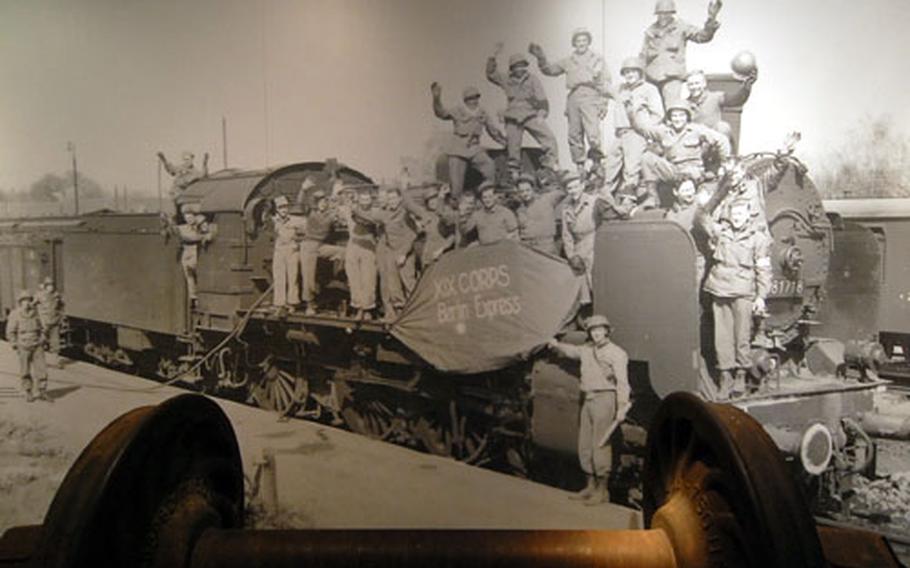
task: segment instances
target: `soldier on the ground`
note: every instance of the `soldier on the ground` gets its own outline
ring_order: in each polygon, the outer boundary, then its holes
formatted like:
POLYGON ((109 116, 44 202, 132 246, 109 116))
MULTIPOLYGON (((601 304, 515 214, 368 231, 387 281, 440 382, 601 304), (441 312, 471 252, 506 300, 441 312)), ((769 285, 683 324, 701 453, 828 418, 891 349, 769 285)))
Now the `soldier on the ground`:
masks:
POLYGON ((392 187, 386 190, 387 209, 375 210, 371 215, 354 208, 352 212, 353 219, 365 224, 372 224, 380 232, 376 254, 379 273, 381 296, 385 320, 393 321, 416 284, 416 267, 414 245, 417 235, 416 224, 411 216, 413 205, 404 199, 400 189, 392 187))
POLYGON ((476 229, 478 240, 481 245, 494 243, 503 240, 518 240, 519 236, 518 232, 519 228, 518 221, 514 213, 499 202, 495 186, 490 183, 484 183, 478 189, 482 207, 475 209, 469 217, 462 220, 459 227, 462 234, 467 234, 476 229))
POLYGON ((374 217, 375 211, 372 194, 367 189, 358 193, 356 200, 350 212, 349 226, 349 237, 345 254, 345 270, 348 280, 351 298, 351 307, 355 309, 355 318, 359 320, 370 320, 376 307, 376 290, 378 279, 376 252, 377 242, 377 228, 373 222, 367 223, 362 219, 374 217), (359 212, 358 217, 353 214, 354 210, 359 212))
POLYGON ((659 124, 664 116, 663 104, 657 87, 645 81, 643 64, 638 57, 631 57, 624 60, 621 70, 622 81, 615 91, 614 96, 618 104, 614 109, 614 122, 616 140, 608 153, 605 166, 605 176, 610 194, 617 196, 621 187, 622 193, 633 195, 640 182, 642 157, 647 147, 646 139, 632 127, 631 114, 638 114, 640 123, 654 125, 659 124))
POLYGON ((624 350, 610 340, 612 328, 606 317, 601 315, 592 315, 585 324, 590 341, 582 345, 575 345, 551 340, 549 346, 564 357, 580 361, 580 389, 583 395, 579 426, 578 453, 581 466, 587 477, 586 487, 579 493, 569 497, 575 500, 583 500, 587 506, 609 502, 608 480, 612 466, 612 450, 609 439, 626 416, 631 406, 631 391, 628 379, 628 356, 624 350))
POLYGON ((272 262, 273 288, 273 306, 281 317, 286 314, 289 306, 296 308, 300 302, 300 297, 298 283, 299 271, 299 245, 298 240, 306 228, 306 221, 303 217, 290 214, 290 203, 286 196, 280 195, 273 199, 276 212, 272 219, 275 231, 274 250, 272 262))
POLYGON ((720 91, 707 91, 707 80, 703 71, 699 70, 690 72, 686 80, 686 85, 688 93, 687 102, 691 105, 693 123, 702 124, 720 132, 732 140, 733 132, 730 124, 722 120, 723 108, 741 106, 747 102, 751 93, 752 86, 757 79, 757 68, 741 82, 741 87, 735 92, 730 94, 720 91))
POLYGON ((196 168, 194 164, 194 154, 189 151, 185 151, 181 153, 181 164, 175 165, 168 161, 163 152, 158 152, 157 156, 161 162, 167 173, 173 176, 173 183, 170 195, 172 199, 178 198, 189 185, 198 180, 208 176, 208 163, 209 157, 208 152, 204 154, 201 170, 196 168))
POLYGON ((542 47, 534 42, 529 45, 529 52, 536 57, 540 69, 543 74, 550 76, 566 75, 566 87, 568 92, 566 106, 566 115, 568 122, 568 143, 572 160, 579 172, 584 174, 586 159, 591 158, 595 168, 599 168, 603 157, 601 129, 601 122, 606 116, 610 84, 610 75, 602 56, 590 49, 592 38, 591 32, 585 28, 578 28, 573 33, 571 42, 574 49, 572 54, 558 61, 549 62, 542 47), (584 149, 586 140, 588 149, 584 149))
POLYGON ((558 207, 565 198, 565 193, 558 190, 559 184, 550 184, 549 190, 537 193, 535 189, 536 181, 533 176, 524 174, 518 178, 517 195, 519 203, 516 211, 520 241, 535 249, 558 256, 559 252, 556 243, 557 222, 559 217, 558 207))
POLYGON ((451 108, 445 107, 442 101, 442 87, 434 81, 431 86, 434 113, 439 119, 452 121, 454 130, 451 140, 447 149, 449 178, 453 194, 457 197, 461 195, 463 188, 468 165, 473 166, 482 176, 485 181, 493 181, 495 177, 495 165, 486 150, 480 143, 484 129, 493 140, 505 146, 507 145, 506 137, 487 113, 479 104, 481 96, 479 90, 472 86, 465 88, 462 96, 464 104, 451 108))
POLYGON ((197 300, 197 270, 199 247, 208 243, 214 238, 214 231, 212 226, 208 223, 196 204, 183 204, 181 210, 184 222, 176 226, 175 230, 181 242, 181 265, 184 273, 189 300, 193 305, 197 300))
POLYGON ((37 399, 52 402, 47 393, 47 383, 48 379, 44 352, 46 340, 45 330, 38 313, 32 301, 34 297, 27 291, 21 291, 17 297, 17 307, 10 312, 6 328, 6 335, 8 340, 17 354, 20 366, 20 376, 27 401, 31 402, 37 399))
POLYGON ((312 208, 306 218, 306 228, 300 244, 300 255, 301 273, 303 294, 302 299, 306 304, 305 315, 315 315, 317 311, 316 299, 319 291, 319 285, 317 281, 317 268, 319 258, 326 259, 334 263, 344 263, 345 248, 328 242, 335 223, 339 221, 338 213, 332 206, 327 193, 320 188, 311 194, 312 208))
POLYGON ((539 79, 528 71, 529 63, 527 57, 521 53, 512 55, 509 60, 509 71, 508 75, 497 70, 497 58, 502 48, 502 44, 498 44, 493 55, 488 58, 485 72, 488 80, 502 88, 507 98, 507 107, 504 114, 507 142, 508 166, 511 179, 517 179, 520 172, 522 140, 525 130, 539 143, 543 151, 541 165, 555 172, 558 168, 558 150, 555 137, 546 122, 549 111, 549 103, 545 92, 539 79))
POLYGON ((658 18, 645 31, 641 54, 648 80, 660 89, 665 105, 680 98, 681 87, 687 73, 686 60, 686 42, 705 43, 711 41, 720 25, 717 20, 717 16, 722 6, 722 0, 711 0, 708 6, 708 17, 703 28, 699 28, 680 19, 676 16, 675 0, 657 0, 654 12, 658 18))
POLYGON ((564 180, 568 198, 563 202, 562 219, 562 237, 564 253, 572 269, 582 282, 580 304, 590 304, 592 300, 592 279, 594 259, 594 244, 597 225, 596 205, 597 199, 593 194, 584 193, 584 185, 579 175, 571 171, 564 180))
POLYGON ((649 150, 642 156, 642 182, 639 187, 638 196, 643 207, 659 207, 659 198, 657 188, 659 182, 678 184, 681 179, 688 177, 700 183, 705 175, 705 157, 714 151, 720 161, 725 161, 730 155, 730 143, 727 137, 703 125, 691 123, 691 110, 686 102, 677 101, 667 105, 666 122, 655 125, 650 124, 643 120, 636 114, 632 114, 632 126, 643 136, 659 145, 662 155, 649 150))
MULTIPOLYGON (((61 327, 64 316, 64 307, 63 300, 59 292, 55 288, 52 277, 46 277, 36 295, 38 313, 42 326, 44 327, 48 350, 53 356, 52 361, 59 356, 61 345, 61 327)), ((53 363, 59 366, 59 360, 53 363)))
POLYGON ((751 209, 749 200, 739 199, 730 203, 720 222, 710 219, 710 209, 700 212, 697 218, 707 235, 713 258, 704 286, 705 292, 711 295, 715 334, 715 347, 719 376, 718 397, 722 399, 746 392, 746 371, 751 365, 751 349, 752 317, 765 315, 765 301, 770 291, 772 276, 770 252, 773 243, 766 229, 751 221, 751 209))

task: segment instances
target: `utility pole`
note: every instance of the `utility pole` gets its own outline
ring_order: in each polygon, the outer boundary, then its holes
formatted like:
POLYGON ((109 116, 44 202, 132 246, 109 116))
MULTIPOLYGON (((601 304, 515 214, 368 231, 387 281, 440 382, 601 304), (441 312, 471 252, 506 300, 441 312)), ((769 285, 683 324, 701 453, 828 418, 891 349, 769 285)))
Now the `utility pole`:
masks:
POLYGON ((227 135, 226 124, 226 117, 222 116, 222 134, 223 156, 223 169, 227 169, 228 165, 227 135))
POLYGON ((74 191, 75 211, 74 215, 79 215, 79 194, 78 190, 77 167, 76 149, 75 145, 70 140, 67 144, 67 149, 72 155, 72 170, 74 191))

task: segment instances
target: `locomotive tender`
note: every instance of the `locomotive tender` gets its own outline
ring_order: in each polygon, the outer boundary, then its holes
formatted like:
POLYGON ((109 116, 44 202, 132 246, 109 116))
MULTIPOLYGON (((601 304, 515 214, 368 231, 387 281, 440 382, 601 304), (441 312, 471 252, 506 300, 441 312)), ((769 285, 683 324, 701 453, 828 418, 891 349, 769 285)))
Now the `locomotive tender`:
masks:
MULTIPOLYGON (((272 235, 267 223, 270 200, 279 194, 294 198, 304 178, 319 179, 324 163, 306 162, 273 169, 218 172, 189 186, 180 201, 194 203, 217 229, 217 236, 198 257, 198 303, 189 304, 179 263, 179 243, 164 236, 158 214, 91 214, 73 218, 7 221, 0 226, 0 266, 9 267, 0 279, 0 305, 6 314, 18 289, 34 287, 43 276, 53 276, 64 296, 72 346, 95 360, 250 401, 283 414, 341 423, 361 434, 523 474, 541 453, 572 455, 576 452, 578 399, 577 369, 540 351, 538 347, 574 317, 575 287, 566 263, 510 242, 452 252, 425 274, 400 319, 392 323, 355 321, 343 315, 346 293, 333 265, 320 266, 322 278, 332 282, 323 291, 340 313, 280 318, 261 308, 269 293, 272 235), (502 343, 504 352, 480 362, 472 347, 502 343), (446 289, 466 300, 456 303, 446 289)), ((844 341, 862 337, 876 325, 867 304, 877 299, 878 286, 865 276, 882 263, 873 233, 858 226, 830 222, 818 193, 802 166, 794 161, 779 186, 766 197, 768 223, 773 237, 774 287, 757 339, 752 373, 763 385, 758 393, 733 402, 757 418, 821 496, 837 495, 843 472, 874 472, 874 435, 896 435, 893 418, 875 414, 872 397, 887 384, 869 372, 845 372, 845 361, 875 349, 869 344, 844 341)), ((593 311, 610 315, 616 342, 628 351, 635 408, 623 432, 617 478, 638 468, 642 452, 634 423, 645 424, 660 399, 677 390, 714 397, 710 321, 705 321, 696 274, 696 245, 687 231, 672 222, 648 216, 604 225, 597 231, 593 311)), ((347 185, 372 184, 367 175, 343 166, 336 174, 347 185)), ((740 109, 729 109, 725 118, 738 134, 740 109)), ((732 88, 730 77, 713 76, 713 88, 732 88)), ((756 173, 769 163, 761 154, 749 160, 756 173)), ((568 332, 566 341, 584 341, 581 332, 568 332)))

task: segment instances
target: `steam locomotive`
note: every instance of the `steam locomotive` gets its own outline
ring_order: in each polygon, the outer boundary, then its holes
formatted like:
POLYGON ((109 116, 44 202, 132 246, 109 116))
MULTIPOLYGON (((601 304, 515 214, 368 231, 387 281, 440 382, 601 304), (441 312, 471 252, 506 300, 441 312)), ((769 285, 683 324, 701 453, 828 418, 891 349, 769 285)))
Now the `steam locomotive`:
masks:
MULTIPOLYGON (((43 276, 52 276, 64 294, 70 348, 95 361, 250 402, 282 414, 341 424, 364 435, 523 475, 557 478, 540 467, 576 453, 578 398, 577 368, 539 349, 547 337, 563 332, 565 341, 584 341, 582 332, 564 330, 574 315, 575 281, 566 263, 512 242, 450 252, 425 273, 400 318, 394 322, 358 321, 345 315, 346 292, 336 266, 320 266, 324 300, 338 312, 280 317, 267 308, 273 236, 268 226, 269 206, 276 195, 294 198, 305 179, 317 179, 326 170, 323 162, 304 162, 273 169, 218 172, 191 185, 181 197, 217 226, 217 236, 198 256, 198 302, 189 302, 179 261, 179 242, 163 233, 159 214, 86 214, 78 217, 10 220, 0 224, 0 307, 8 313, 18 289, 34 287, 43 276), (439 297, 445 280, 464 303, 439 297), (502 344, 506 351, 490 358, 487 347, 502 344)), ((863 340, 878 325, 868 304, 878 298, 877 268, 883 262, 874 233, 858 225, 832 221, 805 170, 794 162, 779 185, 766 196, 767 217, 773 240, 774 281, 768 311, 756 335, 752 375, 762 385, 758 392, 733 402, 761 422, 820 500, 838 496, 844 473, 875 473, 875 436, 893 436, 896 418, 875 413, 872 398, 888 384, 876 377, 877 344, 863 340)), ((642 459, 643 429, 660 399, 677 390, 713 397, 711 329, 696 280, 696 246, 689 232, 671 221, 646 216, 602 225, 597 233, 594 272, 594 312, 607 314, 614 326, 613 339, 628 351, 635 406, 616 443, 614 485, 630 491, 642 459)), ((370 185, 373 180, 355 169, 340 165, 333 174, 344 186, 370 185)), ((768 157, 756 154, 748 162, 753 173, 769 166, 768 157)), ((712 76, 713 89, 735 88, 731 77, 712 76)), ((728 109, 725 119, 738 135, 740 109, 728 109)))

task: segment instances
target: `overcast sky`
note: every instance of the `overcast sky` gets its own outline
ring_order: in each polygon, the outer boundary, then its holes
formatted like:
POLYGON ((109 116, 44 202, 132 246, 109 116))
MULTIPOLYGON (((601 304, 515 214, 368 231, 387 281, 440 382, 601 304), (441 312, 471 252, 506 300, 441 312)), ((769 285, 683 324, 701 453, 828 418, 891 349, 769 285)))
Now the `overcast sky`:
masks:
MULTIPOLYGON (((222 167, 221 117, 227 117, 229 165, 251 168, 334 156, 374 177, 395 176, 402 156, 422 156, 433 133, 449 129, 432 115, 428 86, 433 79, 441 82, 447 102, 455 103, 463 86, 474 83, 483 93, 482 104, 495 113, 504 106, 504 96, 483 77, 485 60, 498 40, 506 44, 505 56, 526 49, 529 41, 540 42, 552 58, 568 54, 571 29, 588 25, 616 78, 619 61, 639 50, 643 29, 653 20, 651 0, 27 0, 0 0, 0 188, 23 188, 45 173, 69 168, 68 140, 76 144, 81 169, 107 187, 117 184, 152 192, 156 189, 156 150, 174 157, 183 149, 212 153, 212 170, 222 167)), ((725 73, 734 54, 748 48, 759 58, 760 77, 744 115, 742 151, 773 149, 790 129, 804 133, 798 153, 813 165, 863 119, 887 114, 901 132, 910 133, 910 79, 906 70, 910 47, 910 0, 727 0, 719 16, 722 25, 713 43, 689 46, 689 67, 725 73)), ((563 112, 565 95, 563 79, 542 79, 551 99, 551 124, 561 142, 561 160, 568 165, 563 112)), ((694 24, 704 21, 707 0, 677 0, 680 16, 694 24)))

